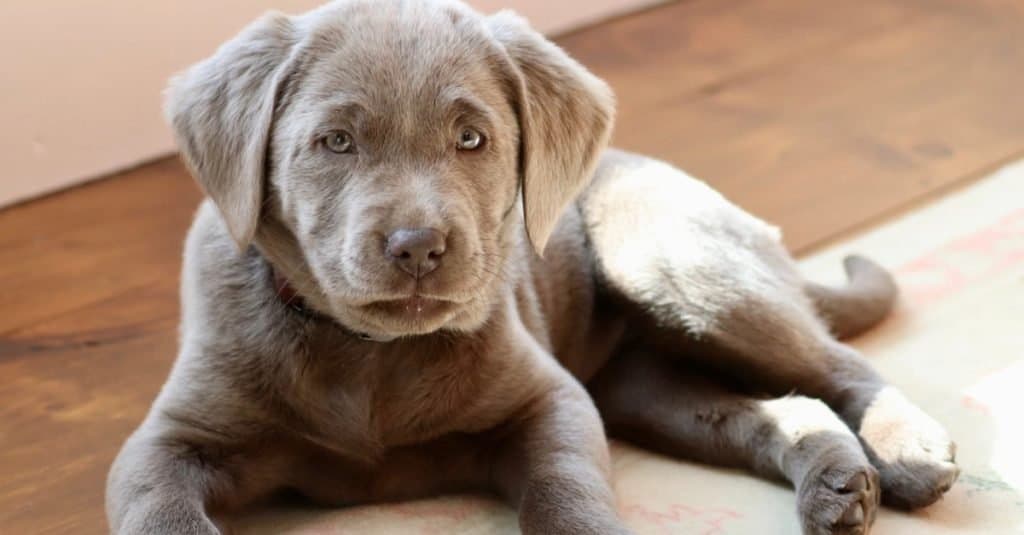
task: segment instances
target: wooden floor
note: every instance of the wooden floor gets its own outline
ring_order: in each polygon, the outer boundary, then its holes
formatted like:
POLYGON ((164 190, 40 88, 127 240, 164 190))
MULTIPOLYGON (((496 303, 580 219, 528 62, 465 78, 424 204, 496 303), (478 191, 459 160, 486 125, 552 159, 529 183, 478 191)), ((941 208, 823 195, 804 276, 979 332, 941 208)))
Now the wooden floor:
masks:
MULTIPOLYGON (((616 144, 667 159, 704 178, 747 209, 782 226, 793 251, 804 252, 966 182, 1024 154, 1024 4, 1018 0, 864 0, 825 3, 819 0, 690 0, 672 3, 562 37, 559 42, 614 86, 621 102, 616 144)), ((0 533, 102 533, 104 475, 120 443, 140 420, 167 373, 176 350, 177 288, 181 242, 199 195, 178 162, 170 159, 0 213, 0 533)))

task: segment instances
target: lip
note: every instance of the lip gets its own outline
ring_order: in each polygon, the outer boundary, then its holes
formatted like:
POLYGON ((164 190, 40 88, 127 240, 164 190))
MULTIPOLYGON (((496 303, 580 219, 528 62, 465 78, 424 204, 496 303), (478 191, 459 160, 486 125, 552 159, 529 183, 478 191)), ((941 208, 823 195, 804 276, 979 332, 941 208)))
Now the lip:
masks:
POLYGON ((431 317, 446 312, 453 306, 452 302, 444 300, 436 299, 420 296, 413 296, 413 297, 391 300, 379 301, 368 305, 372 308, 376 309, 389 315, 398 316, 402 316, 410 318, 418 318, 431 317))

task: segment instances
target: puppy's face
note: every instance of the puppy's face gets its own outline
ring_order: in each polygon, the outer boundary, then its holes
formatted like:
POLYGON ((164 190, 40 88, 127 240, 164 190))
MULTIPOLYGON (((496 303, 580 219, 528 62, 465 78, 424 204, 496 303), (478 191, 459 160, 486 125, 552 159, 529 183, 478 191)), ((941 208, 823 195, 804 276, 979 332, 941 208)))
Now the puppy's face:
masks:
POLYGON ((352 328, 371 333, 404 334, 429 332, 442 327, 471 328, 483 319, 505 255, 507 220, 521 225, 517 210, 519 132, 511 89, 502 77, 502 51, 484 32, 479 20, 450 17, 445 11, 373 7, 369 9, 351 8, 319 29, 301 65, 291 78, 292 92, 282 101, 271 140, 272 191, 278 215, 294 236, 332 314, 352 328))
POLYGON ((230 232, 242 246, 252 240, 310 303, 351 329, 382 337, 422 334, 441 329, 471 330, 485 322, 500 287, 509 250, 524 230, 540 253, 562 209, 582 187, 611 126, 611 97, 607 87, 509 13, 484 19, 461 4, 442 0, 396 1, 341 0, 299 17, 267 16, 173 83, 168 108, 187 162, 221 211, 230 232))

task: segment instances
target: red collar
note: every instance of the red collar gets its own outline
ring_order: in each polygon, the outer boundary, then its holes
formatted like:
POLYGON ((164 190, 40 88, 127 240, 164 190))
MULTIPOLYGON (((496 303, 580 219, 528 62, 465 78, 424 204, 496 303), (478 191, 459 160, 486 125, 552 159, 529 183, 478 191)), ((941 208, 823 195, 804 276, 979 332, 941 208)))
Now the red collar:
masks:
POLYGON ((305 304, 304 300, 290 283, 288 279, 279 273, 276 269, 272 268, 273 284, 275 293, 280 301, 287 306, 298 312, 308 315, 318 315, 315 311, 311 311, 305 304))

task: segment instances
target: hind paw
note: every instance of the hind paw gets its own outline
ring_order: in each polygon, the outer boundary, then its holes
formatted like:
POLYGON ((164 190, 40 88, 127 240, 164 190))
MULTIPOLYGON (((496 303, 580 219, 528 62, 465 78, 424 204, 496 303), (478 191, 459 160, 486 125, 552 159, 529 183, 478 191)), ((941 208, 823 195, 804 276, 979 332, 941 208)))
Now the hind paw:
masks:
POLYGON ((867 533, 874 520, 878 506, 880 489, 878 474, 864 459, 850 463, 828 464, 810 472, 798 489, 799 497, 798 509, 804 533, 818 535, 861 535, 867 533))
POLYGON ((861 423, 859 434, 865 445, 865 451, 880 474, 882 490, 882 500, 887 505, 904 509, 915 509, 935 503, 954 484, 960 472, 955 462, 955 445, 940 424, 897 393, 883 391, 867 410, 861 423))

